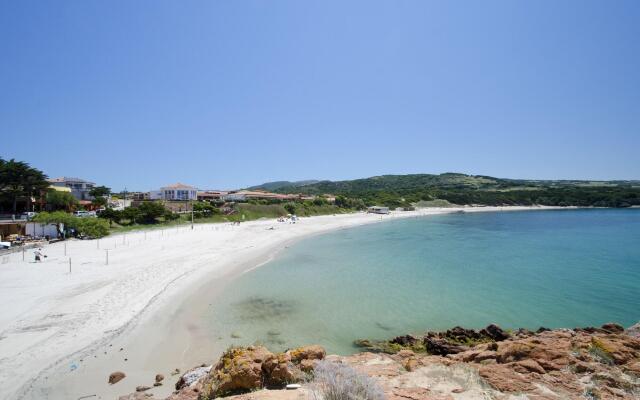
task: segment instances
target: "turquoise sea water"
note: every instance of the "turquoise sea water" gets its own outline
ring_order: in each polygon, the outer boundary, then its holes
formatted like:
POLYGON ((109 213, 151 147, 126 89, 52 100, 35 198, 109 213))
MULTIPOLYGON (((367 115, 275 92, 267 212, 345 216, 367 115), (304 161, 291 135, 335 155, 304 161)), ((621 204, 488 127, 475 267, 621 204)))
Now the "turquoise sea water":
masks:
POLYGON ((225 344, 247 344, 259 341, 275 350, 304 344, 317 343, 326 346, 330 352, 347 353, 354 351, 352 343, 355 338, 387 338, 398 334, 446 329, 457 325, 478 328, 494 322, 506 328, 570 327, 594 325, 615 321, 627 326, 640 321, 640 210, 591 210, 466 213, 399 220, 349 229, 309 238, 297 243, 273 261, 238 278, 217 297, 209 317, 211 332, 225 344))

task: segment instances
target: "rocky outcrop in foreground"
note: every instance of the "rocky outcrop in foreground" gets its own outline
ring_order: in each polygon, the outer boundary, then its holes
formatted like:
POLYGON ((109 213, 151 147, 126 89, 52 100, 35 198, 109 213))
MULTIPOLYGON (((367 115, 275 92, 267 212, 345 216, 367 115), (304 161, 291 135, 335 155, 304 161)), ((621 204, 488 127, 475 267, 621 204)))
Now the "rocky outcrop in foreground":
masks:
MULTIPOLYGON (((618 324, 606 324, 599 328, 589 328, 550 330, 542 328, 535 332, 522 329, 514 332, 507 332, 494 325, 478 331, 458 327, 444 332, 429 332, 421 336, 405 335, 383 342, 357 341, 366 351, 350 356, 327 356, 326 360, 347 365, 375 379, 389 400, 497 399, 640 399, 640 325, 626 331, 618 324)), ((173 394, 165 400, 203 400, 228 395, 234 400, 299 399, 312 399, 309 382, 316 362, 325 358, 324 350, 318 346, 311 346, 274 354, 262 346, 228 350, 214 367, 198 367, 183 375, 173 394), (303 382, 299 390, 281 390, 287 383, 303 382)), ((149 399, 148 395, 137 393, 123 397, 119 400, 149 399)))

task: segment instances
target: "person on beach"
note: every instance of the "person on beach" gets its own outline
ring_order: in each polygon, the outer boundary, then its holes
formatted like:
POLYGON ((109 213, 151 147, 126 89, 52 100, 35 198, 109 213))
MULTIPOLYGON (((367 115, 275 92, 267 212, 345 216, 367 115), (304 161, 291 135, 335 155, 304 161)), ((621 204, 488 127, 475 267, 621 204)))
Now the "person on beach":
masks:
POLYGON ((36 249, 34 253, 35 258, 35 262, 41 262, 43 257, 44 257, 43 252, 42 254, 41 249, 36 249))

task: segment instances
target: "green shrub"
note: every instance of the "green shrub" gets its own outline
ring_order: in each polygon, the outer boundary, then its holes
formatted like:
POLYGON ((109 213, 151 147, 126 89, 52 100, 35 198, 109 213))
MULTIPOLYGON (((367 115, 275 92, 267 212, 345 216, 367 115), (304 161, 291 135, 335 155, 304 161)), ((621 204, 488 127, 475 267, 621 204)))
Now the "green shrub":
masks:
POLYGON ((314 369, 314 378, 312 384, 312 392, 314 399, 319 400, 385 400, 384 392, 374 379, 356 370, 349 365, 323 360, 317 363, 314 369))
POLYGON ((106 220, 97 218, 83 218, 79 220, 77 226, 78 232, 82 235, 92 238, 100 238, 109 235, 109 224, 106 220))

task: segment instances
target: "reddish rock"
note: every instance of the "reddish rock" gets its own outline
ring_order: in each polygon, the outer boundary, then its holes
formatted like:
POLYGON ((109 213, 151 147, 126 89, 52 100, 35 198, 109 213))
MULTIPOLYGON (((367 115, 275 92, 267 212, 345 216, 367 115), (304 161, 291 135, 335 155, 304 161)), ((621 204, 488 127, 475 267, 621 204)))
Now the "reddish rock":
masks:
POLYGON ((450 344, 446 339, 440 339, 427 337, 423 340, 427 351, 431 354, 444 356, 450 354, 457 354, 465 351, 470 348, 463 346, 454 344, 450 344))
POLYGON ((262 366, 263 362, 274 357, 273 353, 269 352, 265 347, 259 346, 251 346, 246 348, 232 348, 225 353, 210 374, 208 380, 205 384, 208 392, 216 397, 219 397, 238 392, 254 390, 262 387, 263 380, 263 373, 262 366))
POLYGON ((264 384, 269 387, 276 386, 282 386, 295 381, 296 379, 293 369, 293 364, 291 361, 291 357, 287 354, 280 353, 280 354, 269 356, 262 364, 262 370, 264 374, 264 384))
POLYGON ((477 354, 475 358, 472 360, 475 362, 482 362, 488 360, 494 360, 496 357, 496 352, 487 350, 488 351, 483 351, 477 354))
POLYGON ((306 373, 311 373, 315 367, 315 366, 318 361, 319 360, 311 360, 305 359, 300 362, 299 366, 300 370, 306 373))
POLYGON ((175 392, 164 400, 198 400, 201 393, 199 389, 191 387, 187 387, 175 392))
POLYGON ((499 363, 506 363, 518 361, 529 357, 534 347, 528 343, 518 342, 512 342, 504 345, 499 348, 496 354, 496 358, 499 363))
POLYGON ((574 363, 574 368, 575 372, 580 374, 585 373, 589 373, 594 371, 594 367, 590 364, 582 361, 580 361, 575 364, 574 363))
POLYGON ((108 379, 108 383, 111 384, 115 384, 120 381, 126 377, 126 375, 125 373, 120 371, 116 371, 116 372, 111 373, 108 379))
POLYGON ((315 344, 310 346, 306 346, 287 351, 287 353, 290 357, 292 362, 296 363, 305 360, 321 360, 325 358, 326 352, 324 348, 315 344))
POLYGON ((417 400, 434 399, 430 395, 430 391, 425 388, 416 387, 414 388, 396 388, 392 389, 391 394, 388 398, 390 400, 417 400))
POLYGON ((277 388, 306 379, 306 373, 313 369, 316 361, 324 359, 327 352, 320 346, 315 345, 302 347, 290 350, 285 353, 274 354, 261 346, 252 346, 245 348, 234 348, 227 351, 212 370, 203 383, 204 396, 217 397, 256 390, 264 387, 277 388))
MULTIPOLYGON (((446 338, 474 335, 473 331, 457 327, 445 333, 428 333, 423 340, 445 346, 458 346, 461 351, 440 356, 405 350, 392 355, 381 353, 361 353, 350 356, 327 356, 328 361, 344 363, 375 379, 389 400, 450 400, 456 398, 490 398, 503 399, 520 396, 534 400, 599 398, 604 399, 637 400, 640 396, 640 340, 607 323, 601 328, 516 333, 501 342, 480 343, 472 347, 449 342, 446 338), (460 382, 466 382, 462 388, 460 382)), ((246 379, 258 389, 265 383, 275 382, 279 385, 290 380, 298 380, 302 370, 309 371, 324 354, 324 350, 308 348, 295 349, 285 353, 274 354, 263 348, 251 347, 223 357, 205 378, 196 378, 165 400, 194 400, 234 391, 220 392, 221 387, 229 389, 229 382, 236 384, 246 379), (228 380, 220 379, 219 373, 228 374, 228 380)), ((296 400, 305 396, 313 396, 304 383, 303 388, 296 391, 260 390, 233 397, 229 400, 296 400)), ((122 400, 138 400, 143 398, 133 394, 122 400)))
POLYGON ((483 366, 479 368, 479 375, 486 380, 491 386, 500 391, 505 392, 528 392, 535 389, 533 383, 512 369, 505 365, 495 364, 497 365, 483 366))
POLYGON ((533 372, 540 374, 546 373, 543 367, 541 367, 539 363, 532 359, 528 359, 520 361, 513 363, 513 369, 518 372, 522 373, 533 372))
POLYGON ((638 378, 640 378, 640 360, 638 361, 632 362, 625 366, 624 370, 632 375, 633 375, 638 378))
POLYGON ((416 358, 412 357, 406 359, 403 365, 404 369, 410 372, 413 371, 417 370, 419 368, 420 364, 416 358))

